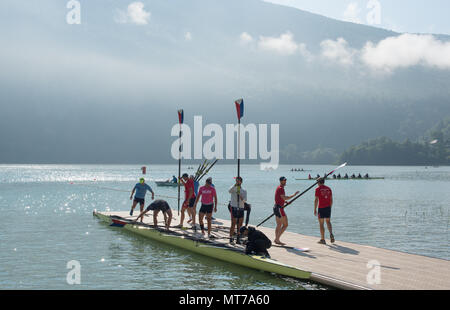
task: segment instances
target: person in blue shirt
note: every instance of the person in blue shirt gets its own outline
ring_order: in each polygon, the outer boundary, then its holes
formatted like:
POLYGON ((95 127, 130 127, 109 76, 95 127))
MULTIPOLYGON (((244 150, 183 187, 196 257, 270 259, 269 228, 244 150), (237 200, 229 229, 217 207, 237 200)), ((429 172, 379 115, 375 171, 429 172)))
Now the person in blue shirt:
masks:
POLYGON ((132 208, 131 206, 130 216, 134 215, 133 214, 134 209, 139 202, 140 206, 140 210, 142 214, 145 204, 145 197, 147 190, 152 193, 152 200, 154 200, 154 193, 150 186, 145 183, 145 179, 141 178, 139 183, 136 184, 131 193, 130 200, 132 200, 133 199, 133 195, 136 191, 134 198, 132 208))

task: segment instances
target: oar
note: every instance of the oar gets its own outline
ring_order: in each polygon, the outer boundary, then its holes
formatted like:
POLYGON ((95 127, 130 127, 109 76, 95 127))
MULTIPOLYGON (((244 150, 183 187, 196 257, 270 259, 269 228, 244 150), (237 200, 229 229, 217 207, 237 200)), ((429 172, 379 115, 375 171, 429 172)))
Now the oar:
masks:
MULTIPOLYGON (((240 178, 240 130, 241 118, 243 117, 244 113, 244 103, 243 99, 239 99, 235 101, 235 105, 237 114, 238 122, 238 154, 237 159, 238 157, 237 164, 237 178, 240 178)), ((237 206, 235 207, 239 208, 240 204, 240 191, 241 189, 239 185, 236 192, 237 198, 237 206)), ((239 236, 238 223, 237 221, 236 225, 238 241, 239 241, 239 236)))
POLYGON ((199 182, 204 176, 208 174, 211 168, 217 163, 218 159, 216 159, 209 167, 198 179, 199 180, 195 180, 199 182))
POLYGON ((205 158, 205 161, 201 164, 196 173, 194 179, 201 175, 204 170, 205 165, 207 164, 207 160, 205 158))
MULTIPOLYGON (((316 181, 316 182, 304 191, 291 200, 282 207, 285 208, 303 195, 311 189, 318 184, 319 181, 316 181)), ((327 174, 325 178, 327 177, 339 169, 344 167, 348 164, 346 162, 327 174)), ((259 224, 255 227, 259 227, 273 216, 274 216, 274 213, 272 214, 259 224)))
POLYGON ((181 177, 181 156, 182 146, 181 142, 182 130, 182 126, 184 119, 184 113, 183 109, 179 109, 181 110, 178 110, 178 115, 180 128, 179 133, 179 152, 178 171, 178 216, 180 213, 180 188, 181 182, 179 181, 181 177))

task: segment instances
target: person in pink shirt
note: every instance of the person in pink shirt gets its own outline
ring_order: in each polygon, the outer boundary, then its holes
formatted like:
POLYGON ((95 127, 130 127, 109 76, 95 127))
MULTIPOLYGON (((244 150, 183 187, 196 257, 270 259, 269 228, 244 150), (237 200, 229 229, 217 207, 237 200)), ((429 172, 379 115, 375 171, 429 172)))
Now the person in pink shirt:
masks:
POLYGON ((214 212, 217 212, 217 197, 215 188, 212 185, 212 178, 208 178, 204 186, 200 187, 197 197, 194 204, 194 208, 196 208, 197 204, 200 199, 202 204, 199 213, 199 222, 201 230, 203 235, 205 234, 204 228, 204 224, 203 220, 206 214, 206 216, 208 227, 208 238, 215 238, 211 233, 211 226, 213 209, 214 207, 214 212))

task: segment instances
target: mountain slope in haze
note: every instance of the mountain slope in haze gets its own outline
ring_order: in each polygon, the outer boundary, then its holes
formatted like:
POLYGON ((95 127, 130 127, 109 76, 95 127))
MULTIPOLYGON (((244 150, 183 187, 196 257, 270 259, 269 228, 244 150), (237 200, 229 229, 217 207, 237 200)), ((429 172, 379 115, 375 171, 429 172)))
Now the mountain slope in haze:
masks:
MULTIPOLYGON (((177 121, 176 110, 184 107, 186 123, 192 125, 194 115, 202 115, 205 123, 235 123, 234 100, 243 96, 246 106, 245 123, 280 124, 280 148, 295 144, 299 152, 314 150, 319 146, 333 148, 340 151, 371 138, 385 136, 395 139, 416 139, 450 112, 450 70, 422 65, 409 66, 388 72, 375 72, 360 61, 359 54, 368 42, 377 43, 389 37, 396 37, 401 34, 381 29, 339 21, 291 8, 254 0, 161 0, 143 1, 145 12, 149 13, 148 24, 118 23, 118 15, 126 13, 128 3, 116 0, 104 1, 82 1, 82 25, 69 25, 64 21, 68 10, 58 1, 46 1, 24 5, 15 1, 7 0, 0 3, 0 65, 2 69, 0 73, 0 162, 39 162, 112 163, 171 162, 170 147, 175 138, 170 136, 170 129, 177 121), (324 47, 335 54, 324 57, 324 47)), ((449 40, 447 36, 438 36, 441 41, 449 40)))

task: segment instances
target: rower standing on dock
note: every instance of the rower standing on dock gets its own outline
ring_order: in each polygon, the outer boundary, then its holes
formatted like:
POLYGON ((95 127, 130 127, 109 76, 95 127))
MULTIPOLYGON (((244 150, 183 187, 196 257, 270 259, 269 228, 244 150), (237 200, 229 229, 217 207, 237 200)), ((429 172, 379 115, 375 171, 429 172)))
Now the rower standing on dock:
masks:
POLYGON ((299 193, 298 191, 294 194, 290 196, 286 196, 284 188, 286 185, 287 178, 281 176, 280 180, 280 184, 277 188, 275 194, 275 205, 273 209, 276 219, 277 226, 275 230, 275 238, 274 243, 281 245, 286 245, 279 240, 281 236, 288 227, 288 221, 287 216, 284 211, 284 207, 287 201, 295 197, 299 193))
POLYGON ((326 244, 324 235, 325 231, 324 225, 324 221, 326 221, 327 226, 330 236, 331 243, 335 242, 334 236, 332 232, 332 226, 330 221, 332 204, 333 204, 332 191, 330 188, 324 185, 325 181, 324 177, 318 180, 318 186, 315 191, 314 212, 314 216, 318 215, 321 237, 320 244, 326 244), (318 213, 317 212, 317 207, 319 208, 318 213))
POLYGON ((244 216, 245 203, 247 199, 247 191, 242 188, 242 183, 243 179, 239 176, 240 177, 236 177, 236 183, 228 190, 231 195, 230 208, 231 216, 230 239, 230 243, 234 242, 233 237, 235 226, 237 231, 237 244, 240 244, 240 228, 242 227, 244 216), (238 201, 238 196, 239 198, 239 204, 238 201))
POLYGON ((141 217, 141 222, 143 221, 144 215, 150 211, 153 211, 153 218, 154 226, 157 227, 157 217, 159 213, 159 211, 162 211, 164 216, 165 227, 168 231, 169 230, 172 218, 172 212, 170 207, 166 200, 156 200, 150 204, 145 211, 141 212, 141 213, 137 218, 135 221, 136 223, 141 217))
POLYGON ((195 200, 196 200, 194 188, 194 181, 191 177, 190 179, 187 173, 184 173, 180 181, 184 186, 185 188, 185 200, 183 204, 181 212, 180 223, 177 227, 182 228, 183 228, 183 224, 185 216, 185 211, 187 210, 189 215, 191 218, 194 231, 196 231, 195 216, 196 218, 195 200))
POLYGON ((145 183, 145 179, 144 178, 140 178, 140 183, 137 183, 133 189, 131 193, 130 200, 134 199, 133 198, 133 194, 136 192, 133 203, 131 208, 130 215, 131 217, 133 214, 133 212, 138 202, 140 205, 140 212, 143 212, 145 204, 145 197, 147 190, 151 192, 152 194, 152 200, 154 200, 154 193, 150 186, 149 185, 145 183))
POLYGON ((203 235, 205 234, 204 229, 204 224, 203 220, 206 214, 208 229, 208 238, 212 238, 215 237, 211 235, 211 230, 213 207, 215 212, 217 212, 217 196, 215 188, 212 185, 212 179, 210 176, 206 181, 205 185, 200 188, 196 199, 194 204, 194 208, 196 208, 198 202, 201 196, 201 202, 202 204, 199 213, 199 222, 201 230, 203 235))

